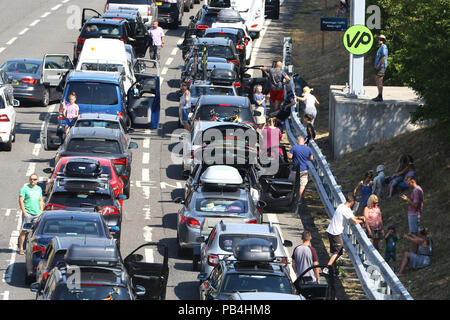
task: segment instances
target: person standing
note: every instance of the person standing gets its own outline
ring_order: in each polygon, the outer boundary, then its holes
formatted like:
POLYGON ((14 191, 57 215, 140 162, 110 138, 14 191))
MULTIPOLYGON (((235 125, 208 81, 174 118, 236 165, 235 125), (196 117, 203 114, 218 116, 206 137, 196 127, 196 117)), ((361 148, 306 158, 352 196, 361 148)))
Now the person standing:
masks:
MULTIPOLYGON (((310 231, 304 231, 302 234, 302 244, 296 247, 293 252, 292 259, 292 266, 298 277, 307 269, 314 265, 314 266, 319 264, 319 261, 317 253, 314 247, 311 246, 312 237, 310 231)), ((314 268, 306 273, 304 276, 310 276, 314 282, 320 283, 319 268, 314 268)))
MULTIPOLYGON (((417 234, 420 221, 421 214, 423 210, 424 193, 421 187, 417 183, 417 179, 413 176, 409 176, 406 180, 408 187, 412 189, 411 198, 408 198, 405 194, 401 195, 401 199, 408 203, 408 218, 409 232, 413 234, 417 234)), ((415 252, 417 250, 417 246, 413 241, 413 251, 415 252)))
POLYGON ((149 34, 152 40, 152 42, 149 48, 149 51, 150 59, 159 61, 158 62, 158 66, 160 62, 160 54, 161 50, 164 46, 165 39, 164 32, 162 28, 158 26, 158 21, 153 21, 152 26, 148 31, 149 34))
POLYGON ((283 90, 284 80, 286 83, 290 82, 290 78, 282 69, 282 62, 277 60, 275 68, 261 67, 259 69, 268 73, 271 85, 270 93, 270 98, 271 104, 275 110, 272 111, 278 111, 280 108, 280 106, 284 99, 284 88, 283 90))
POLYGON ((75 103, 76 101, 76 94, 77 93, 73 92, 68 96, 69 101, 69 105, 66 105, 65 101, 63 101, 63 113, 66 119, 66 137, 69 133, 70 129, 75 123, 79 116, 79 106, 75 103))
POLYGON ((19 205, 22 212, 23 223, 21 232, 19 236, 19 254, 22 255, 24 254, 23 247, 25 237, 29 230, 25 228, 25 224, 30 223, 34 223, 40 215, 44 209, 44 204, 42 191, 41 187, 37 185, 38 180, 38 176, 36 174, 32 174, 29 178, 29 183, 21 188, 19 194, 19 205))
POLYGON ((183 83, 182 88, 182 95, 180 99, 180 105, 181 117, 181 121, 183 125, 186 130, 190 131, 190 126, 188 120, 189 111, 191 108, 191 96, 190 92, 188 88, 188 84, 187 83, 183 83))
POLYGON ((283 152, 280 146, 280 142, 282 138, 282 134, 279 128, 275 127, 276 118, 270 118, 267 122, 266 126, 263 128, 262 135, 262 152, 267 152, 267 156, 273 159, 277 159, 283 156, 283 152))
POLYGON ((314 159, 310 147, 305 145, 305 140, 303 136, 299 136, 297 140, 297 145, 291 148, 287 155, 289 159, 293 159, 294 165, 290 174, 289 180, 295 180, 297 165, 300 170, 300 176, 299 199, 299 205, 301 204, 303 193, 308 182, 308 161, 313 161, 314 159))
POLYGON ((398 238, 396 234, 396 230, 395 226, 390 226, 389 225, 387 234, 385 236, 385 262, 389 262, 391 258, 395 263, 396 259, 396 244, 398 240, 398 238))
POLYGON ((303 87, 303 92, 302 97, 297 97, 297 99, 305 104, 304 114, 308 114, 312 116, 311 124, 312 123, 313 125, 317 114, 316 104, 317 106, 320 104, 316 97, 312 94, 310 93, 314 90, 313 89, 308 87, 308 86, 303 87))
POLYGON ((364 207, 364 212, 363 212, 366 223, 367 231, 372 244, 378 251, 379 247, 379 241, 383 238, 384 234, 384 230, 383 225, 381 211, 378 205, 379 201, 378 197, 372 193, 367 201, 367 205, 368 206, 364 207))
POLYGON ((337 207, 330 223, 326 231, 329 239, 330 245, 330 252, 331 256, 328 263, 329 268, 333 268, 336 276, 337 265, 336 264, 337 259, 343 254, 343 243, 342 234, 344 230, 344 218, 351 221, 356 224, 364 223, 364 216, 359 217, 355 217, 351 209, 355 202, 355 198, 352 193, 348 193, 347 196, 346 202, 341 204, 337 207))
POLYGON ((386 38, 384 35, 380 35, 378 38, 379 49, 378 49, 374 65, 376 74, 375 79, 378 91, 378 96, 372 99, 374 101, 383 101, 382 92, 383 94, 383 80, 387 66, 388 56, 388 49, 386 43, 386 38))
POLYGON ((307 135, 305 140, 305 144, 308 145, 310 141, 315 139, 316 135, 315 129, 312 123, 311 122, 313 117, 311 116, 313 115, 305 114, 304 117, 304 121, 306 129, 307 135))
POLYGON ((255 110, 256 111, 256 115, 254 115, 254 117, 256 125, 256 129, 262 130, 263 129, 266 122, 266 118, 265 115, 266 111, 265 96, 262 91, 262 86, 257 84, 254 88, 254 92, 253 97, 255 104, 252 114, 255 110))
POLYGON ((361 203, 360 207, 363 209, 367 206, 367 202, 369 198, 372 193, 373 179, 373 171, 371 170, 367 172, 366 173, 364 179, 360 181, 353 191, 353 195, 356 197, 358 190, 361 190, 361 203))

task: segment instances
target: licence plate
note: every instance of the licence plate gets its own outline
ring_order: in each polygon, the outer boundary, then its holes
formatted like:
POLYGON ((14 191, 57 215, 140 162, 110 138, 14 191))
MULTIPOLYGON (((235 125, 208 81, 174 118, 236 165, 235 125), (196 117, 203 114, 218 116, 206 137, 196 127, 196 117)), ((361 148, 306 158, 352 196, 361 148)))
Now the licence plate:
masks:
POLYGON ((12 82, 11 85, 19 85, 19 81, 15 82, 12 82))
POLYGON ((154 3, 158 6, 162 6, 162 2, 156 2, 154 3))

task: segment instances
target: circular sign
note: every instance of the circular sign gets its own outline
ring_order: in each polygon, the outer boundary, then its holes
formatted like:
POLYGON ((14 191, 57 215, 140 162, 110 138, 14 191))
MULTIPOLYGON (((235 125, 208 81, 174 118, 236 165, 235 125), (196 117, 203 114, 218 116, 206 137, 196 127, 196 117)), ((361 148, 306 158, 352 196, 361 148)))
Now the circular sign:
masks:
POLYGON ((351 53, 355 55, 362 55, 366 53, 371 49, 373 42, 373 36, 371 32, 368 28, 363 25, 355 25, 346 30, 343 39, 344 47, 351 53))

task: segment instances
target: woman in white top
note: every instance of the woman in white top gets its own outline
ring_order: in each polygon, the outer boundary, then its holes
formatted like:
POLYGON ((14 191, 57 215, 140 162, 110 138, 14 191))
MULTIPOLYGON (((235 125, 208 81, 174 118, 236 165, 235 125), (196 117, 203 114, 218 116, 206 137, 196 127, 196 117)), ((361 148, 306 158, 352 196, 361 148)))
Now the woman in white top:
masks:
POLYGON ((185 129, 189 131, 190 131, 190 126, 188 122, 188 117, 189 111, 191 108, 191 98, 190 91, 189 91, 187 83, 183 83, 182 87, 182 91, 183 93, 180 99, 180 106, 181 116, 181 120, 185 129))
POLYGON ((303 89, 303 93, 302 97, 298 97, 296 98, 305 104, 305 108, 304 113, 312 115, 313 119, 312 118, 311 122, 313 125, 316 117, 317 113, 316 104, 318 107, 319 103, 319 102, 315 96, 311 94, 311 91, 313 91, 313 89, 308 87, 309 86, 305 86, 303 89))

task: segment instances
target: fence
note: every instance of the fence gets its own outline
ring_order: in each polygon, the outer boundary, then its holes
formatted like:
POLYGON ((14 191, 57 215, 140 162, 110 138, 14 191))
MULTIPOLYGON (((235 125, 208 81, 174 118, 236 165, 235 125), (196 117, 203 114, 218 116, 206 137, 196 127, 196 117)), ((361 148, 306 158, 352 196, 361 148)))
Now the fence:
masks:
MULTIPOLYGON (((361 226, 346 222, 343 237, 344 246, 355 269, 364 291, 370 300, 414 300, 411 296, 378 251, 374 248, 361 226)), ((328 216, 332 218, 336 207, 340 204, 345 202, 345 198, 333 175, 325 158, 320 149, 314 141, 310 141, 309 145, 313 153, 314 159, 309 166, 309 174, 314 182, 328 216)), ((296 106, 291 106, 291 115, 286 122, 286 130, 289 141, 291 145, 295 145, 299 135, 306 137, 306 129, 301 123, 297 113, 296 106)), ((291 78, 291 85, 293 90, 295 90, 293 78, 292 43, 292 39, 288 37, 284 38, 283 55, 283 66, 284 70, 291 78)))

